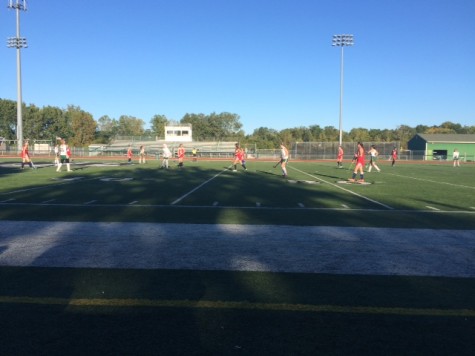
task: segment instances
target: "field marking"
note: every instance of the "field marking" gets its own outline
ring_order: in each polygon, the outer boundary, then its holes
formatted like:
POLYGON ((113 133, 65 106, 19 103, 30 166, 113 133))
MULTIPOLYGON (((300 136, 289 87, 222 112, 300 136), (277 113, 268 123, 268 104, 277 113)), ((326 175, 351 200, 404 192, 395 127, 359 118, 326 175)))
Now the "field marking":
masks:
MULTIPOLYGON (((385 210, 373 208, 346 208, 342 207, 335 207, 331 208, 327 207, 306 207, 305 210, 322 211, 347 211, 362 212, 392 212, 418 214, 434 213, 441 214, 464 214, 475 215, 475 211, 467 210, 430 210, 394 209, 394 208, 385 210)), ((232 206, 188 205, 175 205, 171 208, 198 209, 222 209, 255 210, 303 210, 299 207, 293 207, 249 206, 232 206)), ((31 203, 9 202, 0 202, 0 206, 50 206, 55 207, 83 207, 85 203, 31 203)), ((101 208, 122 207, 139 208, 170 208, 170 204, 138 204, 130 205, 126 203, 120 204, 91 204, 90 207, 101 208)))
POLYGON ((15 201, 17 199, 13 198, 8 199, 3 201, 0 201, 0 203, 7 203, 11 201, 15 201))
POLYGON ((199 189, 225 172, 227 172, 231 167, 230 165, 229 167, 223 170, 212 177, 206 181, 202 183, 201 184, 182 196, 171 203, 170 205, 175 205, 181 201, 185 198, 193 193, 199 189))
POLYGON ((296 168, 292 166, 288 167, 292 169, 309 176, 322 182, 324 182, 332 186, 337 188, 354 195, 360 198, 364 199, 373 203, 381 206, 389 210, 394 210, 394 208, 390 206, 375 200, 367 197, 345 188, 337 184, 335 184, 308 173, 296 168))
POLYGON ((134 205, 138 203, 138 201, 133 201, 129 203, 127 204, 129 205, 134 205))
POLYGON ((440 211, 440 209, 430 206, 426 206, 426 208, 436 211, 440 211))
POLYGON ((427 179, 415 177, 408 176, 392 173, 384 173, 386 174, 395 176, 399 177, 412 179, 422 181, 433 183, 442 184, 448 185, 461 188, 475 189, 475 187, 458 184, 447 182, 440 181, 427 179))
POLYGON ((93 200, 89 201, 82 204, 87 205, 95 203, 97 200, 93 200))
POLYGON ((199 300, 162 300, 140 299, 123 299, 115 298, 111 299, 95 298, 66 298, 13 296, 0 296, 0 303, 7 304, 60 305, 82 307, 122 307, 175 308, 208 309, 229 310, 227 309, 250 310, 327 313, 360 314, 386 315, 437 317, 475 317, 475 310, 471 309, 452 309, 418 308, 390 307, 355 306, 333 305, 292 304, 284 303, 265 303, 213 301, 199 300))

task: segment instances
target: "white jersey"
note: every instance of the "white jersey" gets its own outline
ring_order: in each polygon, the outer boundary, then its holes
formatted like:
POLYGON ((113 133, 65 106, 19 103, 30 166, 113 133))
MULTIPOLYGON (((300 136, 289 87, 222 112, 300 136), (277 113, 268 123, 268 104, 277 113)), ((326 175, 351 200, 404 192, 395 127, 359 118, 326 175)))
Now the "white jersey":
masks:
POLYGON ((281 148, 281 159, 287 160, 289 158, 288 151, 286 148, 281 148))
POLYGON ((67 148, 68 146, 64 144, 61 144, 59 147, 59 152, 61 156, 67 156, 67 148))
POLYGON ((168 147, 164 147, 163 150, 163 157, 166 158, 170 158, 171 156, 171 152, 168 147))

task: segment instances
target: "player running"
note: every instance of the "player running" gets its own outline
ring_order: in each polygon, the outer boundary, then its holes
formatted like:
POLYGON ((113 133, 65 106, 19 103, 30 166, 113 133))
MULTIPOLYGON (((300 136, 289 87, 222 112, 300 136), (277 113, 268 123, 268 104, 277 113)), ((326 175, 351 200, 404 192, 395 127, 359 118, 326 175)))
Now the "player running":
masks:
POLYGON ((378 151, 376 149, 375 145, 372 145, 369 151, 368 150, 368 154, 370 154, 370 163, 369 167, 368 172, 371 172, 373 166, 379 173, 380 171, 380 170, 376 163, 379 154, 378 151))
POLYGON ((233 172, 236 172, 237 170, 237 166, 238 162, 242 166, 244 170, 248 170, 247 169, 245 162, 245 153, 244 149, 240 147, 239 143, 236 143, 235 146, 234 158, 233 165, 233 172))

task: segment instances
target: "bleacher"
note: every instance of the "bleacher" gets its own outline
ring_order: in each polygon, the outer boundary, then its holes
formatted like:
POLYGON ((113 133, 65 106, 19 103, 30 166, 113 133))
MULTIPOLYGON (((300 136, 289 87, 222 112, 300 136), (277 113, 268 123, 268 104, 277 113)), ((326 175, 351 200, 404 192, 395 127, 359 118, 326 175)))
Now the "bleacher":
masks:
POLYGON ((186 151, 187 156, 190 156, 193 149, 197 150, 198 157, 215 158, 228 158, 233 157, 236 141, 228 142, 211 141, 195 142, 168 142, 164 140, 158 140, 154 141, 146 140, 137 140, 132 142, 125 140, 114 140, 111 144, 103 146, 102 151, 102 155, 109 156, 121 155, 125 154, 130 144, 131 148, 132 147, 134 154, 138 154, 141 145, 145 147, 146 154, 150 156, 159 156, 162 152, 164 142, 174 155, 179 145, 182 143, 186 151))

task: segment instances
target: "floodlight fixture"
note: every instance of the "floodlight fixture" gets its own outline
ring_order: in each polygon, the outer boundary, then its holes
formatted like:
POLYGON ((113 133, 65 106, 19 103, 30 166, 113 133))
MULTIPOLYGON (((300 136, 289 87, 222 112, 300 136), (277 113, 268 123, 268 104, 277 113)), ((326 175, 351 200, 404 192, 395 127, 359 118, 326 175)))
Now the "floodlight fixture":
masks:
POLYGON ((20 10, 26 11, 27 6, 26 0, 9 0, 8 8, 16 10, 16 37, 12 37, 8 38, 7 43, 8 48, 16 48, 17 52, 17 126, 16 130, 17 140, 17 150, 20 151, 23 145, 23 131, 22 108, 22 96, 21 73, 21 48, 27 48, 27 43, 26 38, 20 36, 20 10))
POLYGON ((344 47, 349 46, 354 46, 354 36, 351 34, 340 34, 338 35, 333 35, 332 46, 341 47, 340 75, 340 103, 339 126, 339 145, 342 145, 342 126, 343 104, 343 87, 344 79, 343 81, 344 65, 344 47))

